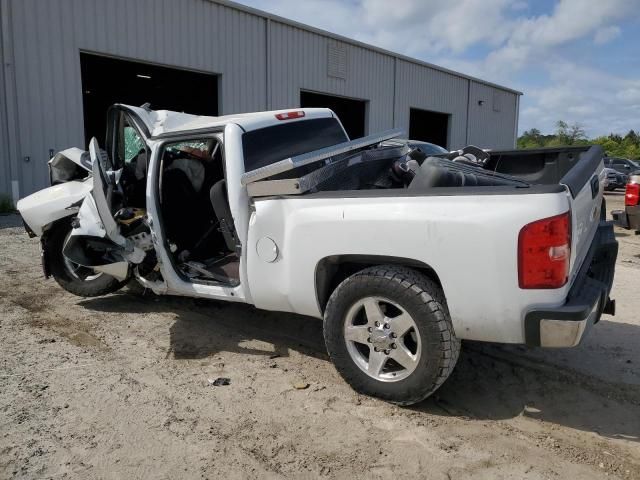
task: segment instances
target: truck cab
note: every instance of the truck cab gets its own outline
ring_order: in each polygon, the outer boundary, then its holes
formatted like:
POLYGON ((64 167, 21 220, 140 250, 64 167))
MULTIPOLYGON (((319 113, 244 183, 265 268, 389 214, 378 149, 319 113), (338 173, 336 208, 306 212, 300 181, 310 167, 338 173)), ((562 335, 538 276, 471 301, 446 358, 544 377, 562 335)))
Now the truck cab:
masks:
POLYGON ((345 129, 329 109, 306 109, 242 114, 225 117, 203 117, 116 104, 110 111, 105 149, 101 148, 94 139, 89 148, 93 173, 93 191, 78 212, 77 223, 65 247, 64 254, 86 268, 94 268, 122 279, 133 275, 155 292, 198 296, 236 301, 250 301, 251 297, 246 270, 246 246, 249 222, 249 199, 240 181, 245 171, 259 169, 279 160, 349 141, 345 129), (104 265, 105 255, 89 256, 86 250, 109 249, 113 263, 104 265), (85 229, 97 215, 104 229, 97 232, 85 229))

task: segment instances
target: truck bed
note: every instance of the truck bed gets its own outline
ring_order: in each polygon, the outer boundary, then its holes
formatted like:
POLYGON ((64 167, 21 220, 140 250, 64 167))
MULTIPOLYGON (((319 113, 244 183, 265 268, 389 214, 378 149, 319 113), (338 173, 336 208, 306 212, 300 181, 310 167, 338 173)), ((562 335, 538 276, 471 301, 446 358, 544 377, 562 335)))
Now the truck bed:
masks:
POLYGON ((490 158, 485 165, 486 169, 508 175, 534 185, 545 185, 562 184, 567 186, 574 197, 596 170, 604 155, 604 150, 600 146, 595 145, 591 146, 564 147, 523 150, 490 151, 490 158))
POLYGON ((420 166, 413 181, 404 185, 395 181, 391 170, 393 163, 406 156, 411 150, 409 140, 395 145, 382 144, 381 139, 390 136, 383 133, 291 158, 245 174, 243 180, 250 196, 255 197, 328 193, 340 192, 352 194, 375 195, 372 191, 382 195, 390 193, 403 195, 403 190, 410 190, 412 195, 441 193, 446 195, 476 193, 489 189, 497 193, 514 193, 515 189, 521 193, 548 192, 540 186, 567 186, 574 198, 597 169, 603 155, 601 147, 595 146, 548 148, 544 149, 492 151, 484 164, 472 164, 451 160, 459 154, 441 155, 420 160, 420 166), (444 193, 441 189, 452 189, 444 193))

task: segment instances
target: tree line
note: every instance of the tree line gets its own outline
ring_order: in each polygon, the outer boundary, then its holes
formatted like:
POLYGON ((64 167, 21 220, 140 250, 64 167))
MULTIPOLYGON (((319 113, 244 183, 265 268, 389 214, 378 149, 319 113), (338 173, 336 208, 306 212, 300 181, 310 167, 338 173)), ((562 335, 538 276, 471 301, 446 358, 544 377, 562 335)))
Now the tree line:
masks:
POLYGON ((632 159, 640 159, 640 135, 631 129, 626 135, 613 134, 592 138, 588 138, 583 127, 577 123, 570 125, 563 121, 556 122, 556 130, 554 134, 544 135, 537 129, 533 128, 524 132, 518 139, 518 148, 526 149, 531 148, 587 145, 594 144, 598 144, 602 146, 608 156, 632 159))

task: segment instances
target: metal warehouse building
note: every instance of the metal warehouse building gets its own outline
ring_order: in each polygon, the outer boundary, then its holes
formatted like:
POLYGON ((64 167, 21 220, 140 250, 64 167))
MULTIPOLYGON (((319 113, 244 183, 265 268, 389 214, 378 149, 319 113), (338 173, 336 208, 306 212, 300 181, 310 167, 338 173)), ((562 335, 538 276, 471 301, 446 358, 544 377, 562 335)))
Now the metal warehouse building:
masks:
POLYGON ((395 127, 403 127, 411 138, 426 140, 451 148, 472 144, 492 148, 512 148, 517 134, 519 92, 226 1, 215 0, 0 0, 0 57, 0 191, 12 195, 15 200, 49 184, 46 163, 53 152, 71 146, 86 146, 91 135, 103 139, 106 106, 116 102, 135 104, 150 102, 153 109, 168 109, 211 115, 295 107, 329 106, 338 114, 351 138, 395 127))

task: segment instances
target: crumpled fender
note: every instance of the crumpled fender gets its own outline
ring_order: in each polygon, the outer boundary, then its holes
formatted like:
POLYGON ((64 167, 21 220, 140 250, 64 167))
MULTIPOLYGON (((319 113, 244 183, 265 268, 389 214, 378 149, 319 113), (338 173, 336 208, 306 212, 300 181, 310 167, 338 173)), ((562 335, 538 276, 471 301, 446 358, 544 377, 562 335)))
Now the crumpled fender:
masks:
POLYGON ((50 179, 52 185, 67 182, 85 177, 91 173, 91 162, 89 152, 76 148, 69 148, 55 154, 53 158, 49 161, 50 179))
POLYGON ((43 231, 54 222, 65 217, 76 215, 83 201, 90 193, 93 187, 93 178, 88 178, 82 181, 71 181, 43 189, 18 201, 17 208, 25 222, 36 236, 42 236, 43 231))
POLYGON ((71 261, 77 264, 92 268, 96 271, 105 273, 122 281, 128 278, 130 272, 129 268, 130 264, 137 264, 143 261, 146 253, 118 233, 114 235, 109 235, 105 228, 104 222, 100 217, 96 203, 92 195, 88 195, 84 200, 76 217, 72 223, 73 228, 63 248, 63 255, 71 261))

